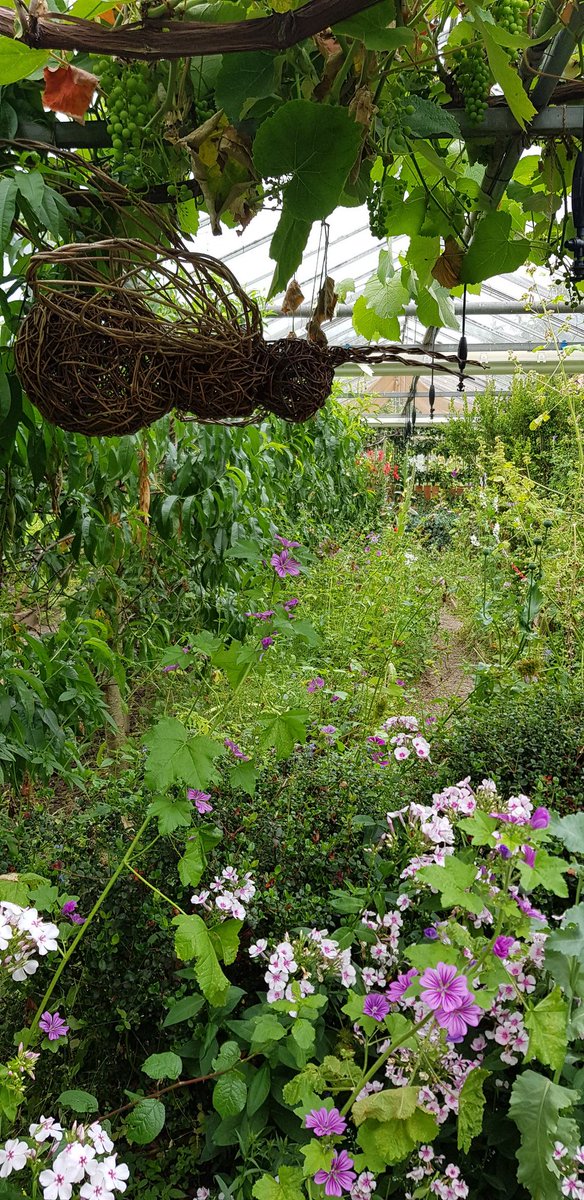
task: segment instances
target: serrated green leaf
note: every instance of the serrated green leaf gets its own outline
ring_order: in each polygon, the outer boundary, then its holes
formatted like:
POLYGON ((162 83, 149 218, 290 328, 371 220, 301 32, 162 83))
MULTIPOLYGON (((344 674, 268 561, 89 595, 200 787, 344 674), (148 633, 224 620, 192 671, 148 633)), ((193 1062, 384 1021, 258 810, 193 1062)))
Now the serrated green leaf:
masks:
POLYGON ((126 1119, 124 1132, 127 1140, 130 1144, 147 1145, 155 1139, 164 1127, 166 1116, 165 1106, 161 1101, 154 1098, 144 1098, 135 1106, 126 1119))
POLYGON ((554 817, 549 831, 561 841, 567 850, 580 855, 584 855, 584 811, 567 815, 559 819, 554 817))
POLYGON ((259 773, 251 762, 239 762, 232 767, 229 773, 230 786, 235 790, 239 789, 243 791, 251 797, 255 794, 255 789, 259 773))
POLYGON ((225 1001, 229 986, 229 981, 223 973, 205 923, 197 914, 176 916, 173 921, 176 927, 175 946, 177 956, 183 961, 195 960, 195 975, 202 992, 211 1004, 219 1008, 225 1001))
POLYGON ((366 1119, 371 1118, 381 1122, 396 1120, 402 1121, 412 1116, 417 1107, 419 1088, 415 1086, 406 1086, 373 1093, 356 1102, 353 1106, 352 1115, 356 1125, 361 1125, 366 1119))
POLYGON ((63 1091, 58 1097, 58 1102, 61 1106, 69 1108, 77 1114, 87 1114, 99 1111, 99 1105, 96 1097, 86 1091, 77 1089, 63 1091))
POLYGON ((166 1079, 175 1080, 179 1078, 182 1070, 182 1059, 176 1054, 170 1051, 151 1055, 144 1063, 141 1070, 151 1078, 157 1080, 166 1079))
POLYGON ((483 1091, 484 1084, 489 1075, 488 1071, 482 1068, 475 1068, 467 1076, 459 1095, 457 1127, 457 1141, 458 1149, 468 1154, 473 1139, 481 1133, 482 1129, 485 1098, 483 1091))
POLYGON ((245 1106, 247 1097, 247 1087, 241 1071, 231 1070, 221 1076, 217 1081, 214 1087, 212 1096, 214 1109, 224 1118, 235 1116, 242 1111, 245 1106))
POLYGON ((278 264, 274 273, 267 298, 271 299, 274 295, 284 291, 301 263, 312 225, 312 221, 307 221, 293 215, 284 201, 280 219, 272 238, 270 246, 270 257, 278 264))
POLYGON ((145 777, 147 785, 154 790, 166 790, 177 782, 204 791, 210 783, 219 782, 219 775, 213 761, 224 753, 224 747, 204 735, 193 735, 177 718, 167 717, 159 721, 144 739, 149 751, 145 777))
POLYGON ((329 1171, 334 1151, 332 1147, 328 1147, 317 1139, 313 1139, 305 1145, 300 1147, 301 1152, 304 1157, 304 1172, 306 1176, 313 1176, 321 1169, 329 1171))
POLYGON ((190 826, 192 819, 192 803, 185 797, 175 799, 167 795, 154 800, 149 808, 150 816, 157 820, 159 833, 164 836, 170 834, 177 828, 190 826))
POLYGON ((352 319, 355 332, 369 342, 381 340, 398 341, 400 333, 399 321, 397 317, 386 319, 382 318, 368 304, 365 296, 361 296, 356 299, 353 308, 352 319))
POLYGON ((334 32, 344 37, 349 36, 363 43, 367 49, 392 51, 404 46, 412 45, 415 39, 415 31, 403 26, 396 28, 393 24, 395 20, 395 7, 394 0, 380 0, 379 3, 356 15, 334 25, 334 32))
POLYGON ((185 850, 178 863, 178 871, 179 877, 184 886, 191 886, 196 887, 200 881, 206 865, 206 856, 202 846, 200 834, 196 831, 189 836, 185 850))
POLYGON ((484 900, 468 890, 473 886, 476 880, 477 869, 474 864, 467 864, 453 856, 449 856, 446 865, 442 867, 435 865, 422 868, 416 877, 440 892, 441 906, 445 908, 461 907, 467 911, 478 915, 484 907, 484 900))
POLYGON ((529 1033, 529 1045, 525 1058, 526 1062, 536 1057, 542 1064, 550 1066, 555 1071, 563 1066, 567 1051, 567 1031, 569 1008, 567 1001, 563 998, 559 987, 555 987, 553 991, 535 1006, 524 1013, 524 1024, 529 1033))
POLYGON ((10 240, 12 224, 15 215, 17 191, 16 182, 8 176, 6 176, 0 180, 0 250, 4 249, 10 240))
POLYGON ((235 1065, 241 1058, 241 1053, 238 1045, 234 1040, 230 1040, 223 1043, 218 1054, 212 1061, 213 1071, 220 1071, 227 1070, 235 1065))
POLYGON ((278 1166, 278 1180, 268 1175, 264 1175, 253 1185, 252 1194, 255 1200, 305 1200, 305 1194, 302 1186, 303 1180, 303 1172, 301 1168, 286 1166, 278 1166))
POLYGON ((291 216, 305 222, 322 219, 329 215, 337 205, 346 179, 359 151, 362 132, 343 107, 319 104, 308 100, 292 100, 282 105, 275 114, 261 124, 254 141, 254 160, 256 167, 264 178, 284 177, 288 179, 283 188, 285 206, 291 216))
POLYGON ((243 921, 233 918, 229 918, 211 930, 211 938, 218 956, 227 965, 234 963, 239 949, 239 936, 243 921))
POLYGON ((432 326, 438 328, 445 327, 458 329, 458 320, 455 314, 453 303, 448 291, 434 280, 429 286, 418 291, 416 306, 417 315, 422 324, 428 328, 432 326))
POLYGON ((501 211, 489 212, 477 225, 471 244, 463 258, 461 269, 461 282, 469 284, 476 284, 492 276, 515 271, 526 259, 529 253, 530 243, 526 238, 511 239, 512 218, 509 213, 501 211))
POLYGON ((445 134, 455 138, 461 138, 460 126, 453 114, 439 104, 416 95, 411 95, 408 99, 408 104, 414 108, 414 114, 408 114, 407 121, 413 133, 424 138, 438 134, 445 134))
POLYGON ((514 1081, 509 1106, 509 1114, 521 1133, 521 1145, 516 1154, 519 1164, 518 1179, 529 1191, 535 1200, 558 1200, 560 1171, 553 1157, 554 1144, 558 1136, 558 1126, 561 1119, 560 1114, 578 1101, 579 1093, 574 1090, 559 1086, 546 1077, 531 1070, 526 1070, 514 1081))
POLYGON ((215 96, 218 107, 224 109, 230 121, 237 122, 254 101, 268 96, 274 91, 275 55, 263 52, 246 52, 225 55, 215 83, 215 96))
POLYGON ((306 737, 307 724, 309 719, 309 713, 303 709, 291 709, 281 713, 264 713, 260 719, 262 731, 260 735, 260 743, 263 748, 274 747, 277 759, 288 758, 297 743, 304 744, 306 737))

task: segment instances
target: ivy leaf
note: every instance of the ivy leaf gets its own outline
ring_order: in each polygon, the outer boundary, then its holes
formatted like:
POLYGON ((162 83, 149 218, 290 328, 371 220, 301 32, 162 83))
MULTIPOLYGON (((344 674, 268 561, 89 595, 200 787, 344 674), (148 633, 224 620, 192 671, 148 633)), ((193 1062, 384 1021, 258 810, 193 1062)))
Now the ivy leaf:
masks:
POLYGON ((303 1182, 303 1172, 301 1168, 288 1166, 278 1166, 278 1180, 268 1175, 264 1175, 253 1185, 252 1194, 255 1200, 305 1200, 305 1194, 302 1186, 303 1182))
POLYGON ((222 66, 218 74, 215 86, 215 94, 218 107, 224 109, 230 121, 237 122, 247 109, 257 100, 271 95, 274 89, 275 64, 276 60, 274 55, 262 52, 250 52, 223 56, 222 66))
POLYGON ((238 1070, 228 1071, 219 1078, 214 1087, 212 1096, 213 1106, 222 1118, 235 1116, 242 1111, 245 1106, 247 1097, 247 1088, 243 1074, 238 1070))
POLYGON ((514 272, 528 257, 530 243, 524 238, 510 240, 512 219, 510 214, 502 211, 489 212, 478 224, 470 246, 463 258, 461 270, 461 282, 469 284, 476 284, 495 275, 514 272))
POLYGON ((557 1085, 547 1078, 531 1070, 526 1070, 514 1081, 509 1106, 509 1114, 521 1133, 521 1145, 516 1154, 519 1163, 518 1178, 536 1200, 558 1200, 560 1172, 553 1158, 553 1151, 561 1112, 578 1101, 580 1095, 577 1091, 557 1085))
POLYGON ((478 914, 484 909, 484 900, 476 895, 469 893, 468 889, 472 887, 476 879, 476 866, 472 864, 466 864, 454 856, 450 856, 446 865, 442 867, 435 865, 425 867, 419 872, 417 877, 439 891, 441 900, 441 907, 446 908, 460 907, 472 913, 478 914))
POLYGON ((413 95, 408 98, 408 102, 414 109, 414 113, 407 116, 407 121, 413 133, 421 137, 427 137, 438 134, 450 135, 454 138, 461 138, 460 126, 452 113, 435 102, 413 95))
POLYGON ((333 32, 342 36, 349 36, 362 42, 368 50, 395 50, 403 46, 412 45, 415 39, 414 30, 405 27, 397 28, 390 28, 395 19, 395 7, 394 0, 380 0, 380 2, 354 17, 349 18, 334 25, 333 32))
POLYGON ((164 1127, 166 1116, 165 1106, 162 1102, 154 1098, 145 1098, 139 1102, 126 1119, 124 1133, 127 1140, 130 1144, 147 1145, 155 1139, 164 1127))
POLYGON ((48 52, 30 49, 21 42, 5 36, 0 36, 0 86, 13 83, 25 78, 43 67, 49 58, 48 52))
POLYGON ((172 920, 176 927, 175 946, 177 956, 183 961, 195 960, 195 976, 203 994, 212 1006, 219 1007, 225 1002, 229 986, 229 981, 222 971, 207 928, 202 918, 195 914, 180 915, 172 920))
POLYGON ((481 1133, 482 1129, 485 1098, 483 1091, 484 1082, 489 1077, 489 1072, 482 1068, 475 1068, 468 1075, 459 1094, 457 1134, 458 1140, 458 1149, 468 1154, 473 1139, 481 1133))
POLYGON ((154 790, 166 790, 177 782, 204 791, 210 783, 219 781, 219 775, 214 765, 214 759, 224 753, 224 747, 203 735, 193 736, 177 718, 168 717, 159 721, 144 739, 149 751, 146 767, 146 783, 154 790))
POLYGON ((283 713, 268 713, 263 715, 260 722, 263 729, 260 739, 262 748, 274 747, 278 759, 288 758, 297 743, 304 743, 306 739, 306 730, 309 713, 303 709, 290 709, 283 713))
POLYGON ((567 1051, 567 1027, 569 1010, 567 1001, 562 997, 561 988, 557 987, 534 1007, 525 1011, 524 1022, 529 1034, 529 1044, 526 1056, 526 1062, 534 1058, 556 1070, 563 1066, 567 1051))
POLYGON ((285 290, 289 281, 294 275, 302 260, 303 255, 313 222, 304 220, 293 215, 284 201, 280 219, 271 241, 270 248, 270 257, 278 264, 274 273, 268 295, 268 299, 285 290))
POLYGON ((289 176, 289 182, 284 184, 284 202, 291 216, 306 222, 326 218, 337 205, 346 179, 358 153, 361 143, 361 131, 343 107, 323 105, 307 100, 293 100, 281 106, 274 115, 263 122, 254 139, 254 163, 264 178, 289 176))
POLYGON ((182 1070, 182 1060, 179 1056, 171 1051, 152 1055, 143 1063, 142 1071, 154 1080, 159 1080, 166 1079, 175 1080, 179 1078, 182 1070))

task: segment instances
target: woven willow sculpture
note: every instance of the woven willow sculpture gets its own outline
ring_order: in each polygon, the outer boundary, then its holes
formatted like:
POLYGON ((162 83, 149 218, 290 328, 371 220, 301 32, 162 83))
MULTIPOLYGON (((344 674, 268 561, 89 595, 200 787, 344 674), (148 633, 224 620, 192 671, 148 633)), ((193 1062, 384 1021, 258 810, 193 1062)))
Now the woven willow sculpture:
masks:
MULTIPOLYGON (((25 391, 47 420, 68 430, 96 436, 129 434, 174 410, 202 422, 241 423, 262 419, 270 411, 288 421, 303 422, 323 406, 331 390, 335 368, 344 363, 393 361, 412 363, 429 352, 422 347, 370 346, 352 348, 319 346, 300 339, 264 340, 259 306, 245 293, 227 267, 213 258, 179 249, 159 249, 134 239, 109 239, 99 242, 68 245, 32 256, 27 276, 34 301, 19 331, 15 346, 16 368, 25 391)), ((443 365, 456 364, 456 356, 434 355, 443 365)))

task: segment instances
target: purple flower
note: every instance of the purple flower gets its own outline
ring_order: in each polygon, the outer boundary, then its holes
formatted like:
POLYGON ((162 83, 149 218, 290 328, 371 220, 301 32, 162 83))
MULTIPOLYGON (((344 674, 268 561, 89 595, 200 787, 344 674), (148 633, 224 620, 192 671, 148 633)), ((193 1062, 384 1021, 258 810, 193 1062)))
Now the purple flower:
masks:
POLYGON ((190 801, 194 802, 196 808, 199 814, 202 815, 213 811, 213 806, 209 803, 211 795, 197 789, 187 788, 187 796, 190 801))
POLYGON ((167 673, 172 672, 179 669, 179 664, 171 664, 165 665, 162 669, 163 673, 167 673))
POLYGON ((533 907, 527 899, 528 898, 516 896, 515 899, 518 906, 523 913, 530 918, 542 921, 545 921, 546 919, 543 913, 533 907))
POLYGON ((250 761, 249 756, 245 755, 245 754, 238 745, 229 738, 225 738, 224 743, 225 747, 230 750, 234 757, 244 762, 250 761))
POLYGON ((550 822, 550 814, 548 809, 544 807, 537 807, 534 811, 531 817, 530 824, 531 828, 535 830, 544 829, 548 827, 550 822))
POLYGON ((39 1023, 39 1028, 45 1033, 50 1041, 55 1041, 65 1036, 69 1031, 69 1027, 61 1017, 57 1011, 53 1014, 47 1011, 42 1014, 39 1023))
POLYGON ((287 549, 290 549, 300 547, 301 543, 297 541, 293 540, 289 540, 285 538, 280 535, 275 535, 275 539, 280 542, 281 545, 287 549))
POLYGON ((372 735, 367 737, 367 742, 371 744, 383 747, 387 746, 387 739, 376 735, 372 735))
POLYGON ((337 731, 337 727, 330 725, 325 725, 320 728, 320 732, 325 735, 330 736, 334 735, 337 731))
POLYGON ((453 1012, 469 996, 466 978, 457 974, 457 969, 454 965, 443 963, 438 963, 435 968, 430 968, 425 971, 420 980, 422 986, 421 999, 434 1011, 439 1009, 445 1013, 453 1012))
POLYGON ((395 682, 397 686, 401 687, 405 687, 405 681, 396 678, 395 682))
POLYGON ((330 696, 331 703, 337 702, 341 700, 341 696, 335 693, 330 696))
POLYGON ((306 686, 307 693, 314 693, 317 689, 321 689, 325 684, 324 678, 317 676, 309 681, 306 686))
POLYGON ((463 1041, 469 1026, 477 1026, 483 1014, 483 1010, 476 1004, 471 995, 467 994, 453 1010, 447 1011, 443 1008, 436 1010, 435 1014, 439 1025, 447 1030, 447 1040, 455 1042, 463 1041))
POLYGON ((356 1178, 356 1173, 353 1169, 353 1161, 349 1156, 346 1151, 334 1152, 330 1170, 320 1169, 313 1178, 316 1183, 325 1185, 325 1195, 330 1196, 340 1197, 344 1191, 350 1191, 356 1178))
POLYGON ((316 1137, 322 1137, 334 1134, 342 1134, 346 1129, 346 1122, 336 1107, 328 1110, 324 1106, 319 1109, 314 1109, 309 1112, 305 1119, 306 1128, 313 1129, 316 1137))
POLYGON ((432 926, 424 929, 422 934, 429 940, 434 940, 438 939, 438 931, 432 926))
POLYGON ((275 610, 272 609, 261 612, 251 612, 245 613, 248 617, 262 621, 266 621, 275 615, 275 610))
POLYGON ((295 576, 299 575, 300 571, 300 565, 291 555, 288 549, 284 549, 279 554, 275 552, 270 558, 270 562, 279 577, 283 579, 288 575, 295 576))
POLYGON ((492 948, 493 954, 499 958, 504 959, 507 957, 511 947, 516 942, 514 938, 501 935, 496 938, 492 948))
MULTIPOLYGON (((388 998, 393 1002, 397 1002, 401 1000, 403 996, 412 984, 414 979, 418 974, 417 969, 412 968, 407 973, 399 974, 397 980, 390 984, 387 993, 388 998)), ((431 932, 436 936, 436 930, 431 932)))
POLYGON ((508 860, 512 855, 510 850, 504 843, 498 844, 497 850, 500 855, 504 860, 508 860))
POLYGON ((534 848, 527 844, 522 846, 523 856, 525 862, 530 868, 534 868, 535 864, 536 852, 534 848))
POLYGON ((266 649, 273 645, 275 641, 274 636, 269 635, 261 639, 261 644, 264 649, 266 649))
POLYGON ((78 901, 74 900, 64 902, 61 911, 64 916, 68 917, 71 922, 78 925, 85 924, 85 919, 76 910, 78 906, 78 901))
POLYGON ((382 993, 371 993, 366 996, 364 1003, 363 1010, 364 1015, 370 1017, 376 1021, 380 1022, 384 1020, 390 1009, 390 1004, 388 999, 382 993))
POLYGON ((289 611, 297 606, 300 602, 299 598, 293 597, 288 600, 284 602, 283 606, 285 610, 289 612, 289 611))

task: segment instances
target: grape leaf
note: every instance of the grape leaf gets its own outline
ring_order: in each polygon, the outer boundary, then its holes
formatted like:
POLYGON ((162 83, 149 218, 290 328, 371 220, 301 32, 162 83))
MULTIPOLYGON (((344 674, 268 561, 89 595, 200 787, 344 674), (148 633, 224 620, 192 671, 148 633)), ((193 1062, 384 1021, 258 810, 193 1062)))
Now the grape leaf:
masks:
POLYGON ((380 340, 398 341, 400 333, 399 321, 397 317, 387 318, 382 318, 374 309, 369 307, 365 296, 361 296, 354 302, 352 315, 353 325, 356 333, 365 338, 368 342, 380 340))
POLYGON ((270 257, 278 264, 271 282, 268 299, 284 290, 300 264, 313 222, 304 220, 293 215, 284 201, 282 211, 278 225, 273 235, 270 246, 270 257))
POLYGON ((254 101, 268 96, 274 91, 275 55, 263 52, 244 53, 225 55, 215 84, 215 95, 217 106, 224 109, 230 121, 237 122, 254 101))
POLYGON ((502 211, 488 213, 477 225, 471 244, 462 261, 461 274, 461 282, 469 284, 478 283, 492 276, 515 271, 528 257, 530 242, 524 238, 510 240, 512 219, 510 214, 502 211))
POLYGON ((348 18, 334 25, 333 31, 342 36, 349 36, 360 41, 370 50, 395 50, 402 46, 411 45, 415 39, 414 31, 406 27, 390 27, 395 19, 395 7, 394 0, 380 0, 379 3, 353 17, 348 18))
POLYGON ((414 113, 407 116, 407 121, 413 133, 421 137, 433 136, 440 133, 450 135, 454 138, 461 138, 460 126, 453 114, 435 102, 413 95, 408 98, 408 104, 414 108, 414 113))

